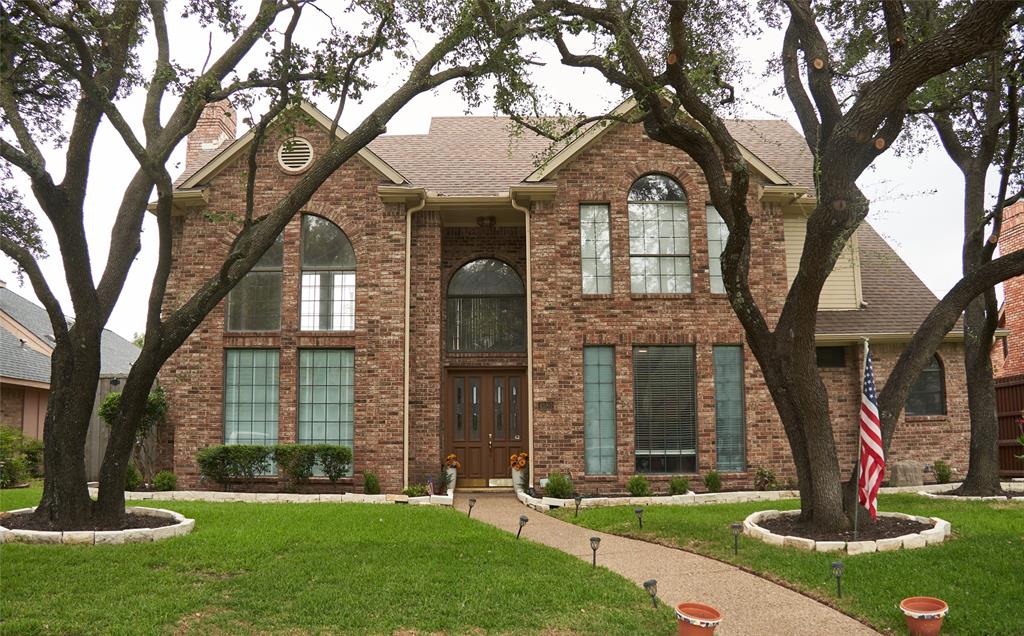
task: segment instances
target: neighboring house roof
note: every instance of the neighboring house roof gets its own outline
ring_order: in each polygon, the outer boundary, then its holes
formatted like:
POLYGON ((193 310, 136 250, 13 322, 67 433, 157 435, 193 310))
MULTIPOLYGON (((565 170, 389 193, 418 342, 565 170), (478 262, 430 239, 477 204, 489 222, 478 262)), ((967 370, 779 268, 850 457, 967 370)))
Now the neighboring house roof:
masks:
MULTIPOLYGON (((5 377, 49 383, 50 367, 49 356, 22 346, 20 337, 0 327, 0 358, 2 362, 0 374, 5 377), (45 361, 41 365, 37 356, 45 361)), ((54 342, 52 327, 45 309, 5 287, 0 287, 0 310, 16 322, 52 347, 54 342)), ((141 350, 131 342, 108 329, 104 329, 101 338, 101 375, 127 375, 141 350)))
POLYGON ((0 328, 0 377, 44 383, 49 383, 50 375, 50 357, 24 345, 19 337, 5 329, 0 328))
MULTIPOLYGON (((858 230, 862 292, 865 307, 859 310, 841 311, 818 311, 817 334, 905 334, 915 332, 939 300, 896 252, 877 232, 869 223, 864 222, 858 230)), ((953 331, 962 331, 962 324, 958 323, 953 331)))

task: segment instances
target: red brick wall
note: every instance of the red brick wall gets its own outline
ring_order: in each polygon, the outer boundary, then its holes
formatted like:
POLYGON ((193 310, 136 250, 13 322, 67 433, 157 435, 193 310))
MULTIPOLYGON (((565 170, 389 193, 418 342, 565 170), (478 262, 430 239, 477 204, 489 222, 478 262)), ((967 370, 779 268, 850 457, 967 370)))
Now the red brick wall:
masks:
POLYGON ((186 161, 185 170, 191 172, 201 167, 202 162, 209 159, 216 150, 222 148, 235 139, 236 131, 236 111, 227 99, 207 105, 202 112, 194 130, 188 137, 186 143, 186 161))
MULTIPOLYGON (((376 189, 383 179, 359 159, 353 159, 330 177, 304 209, 328 218, 343 229, 352 243, 357 258, 356 327, 354 332, 316 333, 298 331, 300 218, 294 218, 285 231, 282 294, 282 324, 280 332, 243 334, 225 332, 223 303, 214 310, 161 371, 161 384, 168 388, 170 432, 163 440, 163 448, 173 447, 173 466, 182 487, 196 487, 198 477, 194 457, 201 448, 223 442, 222 397, 224 347, 267 347, 280 349, 280 395, 279 438, 283 443, 296 440, 296 369, 298 348, 354 347, 356 364, 354 469, 357 475, 366 470, 377 472, 384 489, 401 489, 403 464, 403 362, 405 214, 400 205, 382 205, 376 189)), ((174 222, 174 252, 176 265, 168 287, 167 307, 177 306, 207 277, 213 274, 227 252, 233 231, 227 223, 197 211, 174 222)), ((256 210, 267 210, 302 177, 285 174, 276 164, 277 141, 268 141, 258 154, 262 182, 256 193, 256 210)), ((239 215, 244 212, 243 162, 236 161, 213 180, 209 188, 209 211, 239 215)), ((318 154, 326 148, 325 130, 300 125, 297 133, 310 140, 318 154)))
MULTIPOLYGON (((889 450, 888 462, 907 460, 919 461, 929 465, 941 459, 962 475, 966 473, 969 438, 969 420, 962 344, 946 343, 937 351, 944 371, 946 394, 946 416, 901 416, 889 450)), ((845 475, 853 467, 857 454, 860 396, 860 378, 863 362, 863 346, 846 347, 846 369, 821 369, 830 396, 830 412, 835 433, 840 465, 845 475)), ((871 349, 876 378, 876 383, 880 390, 902 351, 902 344, 874 344, 871 349)))
POLYGON ((6 384, 0 385, 0 424, 13 427, 21 431, 23 416, 23 405, 25 393, 25 389, 21 386, 6 384))
MULTIPOLYGON (((1003 308, 1005 327, 1010 332, 1007 343, 1008 355, 1003 359, 1003 347, 1001 342, 995 343, 994 359, 996 375, 1002 377, 1024 373, 1024 277, 1017 277, 1003 282, 1004 298, 1003 308)), ((1004 255, 1024 249, 1024 200, 1004 210, 1002 230, 998 238, 1000 254, 1004 255)))
POLYGON ((421 484, 427 475, 437 476, 441 460, 441 353, 443 349, 441 325, 442 263, 440 216, 437 212, 422 211, 414 214, 411 270, 410 357, 411 366, 410 387, 410 481, 421 484))

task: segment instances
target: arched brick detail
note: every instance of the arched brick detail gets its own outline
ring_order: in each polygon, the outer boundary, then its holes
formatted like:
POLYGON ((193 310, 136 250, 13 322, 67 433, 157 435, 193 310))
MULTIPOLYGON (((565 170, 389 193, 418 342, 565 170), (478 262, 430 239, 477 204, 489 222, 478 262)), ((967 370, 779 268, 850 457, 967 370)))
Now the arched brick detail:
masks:
POLYGON ((683 165, 661 161, 645 161, 632 163, 625 171, 624 177, 628 182, 623 189, 623 197, 627 196, 629 190, 637 179, 648 174, 662 174, 672 177, 681 185, 686 194, 688 203, 692 205, 702 204, 709 199, 708 192, 702 179, 699 183, 690 172, 683 171, 683 165))
POLYGON ((482 251, 473 253, 452 265, 443 272, 442 285, 442 294, 446 297, 449 283, 455 273, 467 264, 477 260, 486 259, 491 259, 500 261, 511 267, 517 274, 526 287, 526 278, 525 273, 516 263, 516 259, 510 254, 502 254, 491 251, 484 252, 482 251))

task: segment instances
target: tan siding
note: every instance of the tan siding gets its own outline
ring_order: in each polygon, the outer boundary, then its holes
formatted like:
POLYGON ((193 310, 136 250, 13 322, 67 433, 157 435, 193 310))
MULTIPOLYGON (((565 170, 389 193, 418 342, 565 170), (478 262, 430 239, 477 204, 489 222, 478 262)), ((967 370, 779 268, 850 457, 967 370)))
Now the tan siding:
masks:
MULTIPOLYGON (((820 310, 847 310, 859 308, 861 296, 859 268, 858 262, 856 237, 848 243, 823 287, 819 306, 820 310)), ((806 233, 806 218, 796 215, 787 215, 784 220, 786 251, 787 281, 790 286, 798 269, 806 233)))

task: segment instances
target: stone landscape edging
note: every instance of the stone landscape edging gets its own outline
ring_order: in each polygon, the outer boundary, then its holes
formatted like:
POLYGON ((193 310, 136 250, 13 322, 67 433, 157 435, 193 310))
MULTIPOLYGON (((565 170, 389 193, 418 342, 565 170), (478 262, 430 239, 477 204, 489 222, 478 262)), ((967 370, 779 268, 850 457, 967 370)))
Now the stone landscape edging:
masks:
MULTIPOLYGON (((450 490, 447 495, 432 495, 420 497, 411 497, 401 494, 382 494, 374 495, 354 493, 334 494, 257 493, 230 492, 218 491, 159 491, 153 492, 125 491, 126 500, 192 501, 249 503, 337 503, 402 504, 453 506, 453 494, 450 490)), ((97 497, 97 489, 89 488, 90 496, 97 497)))
MULTIPOLYGON (((43 531, 12 529, 0 525, 0 543, 84 545, 93 545, 139 543, 158 541, 191 533, 195 525, 195 520, 170 510, 144 507, 128 507, 125 512, 141 514, 149 516, 174 519, 176 523, 168 526, 149 528, 132 528, 123 530, 105 531, 43 531)), ((24 514, 34 511, 35 507, 7 511, 7 514, 24 514)))
POLYGON ((935 517, 916 516, 897 512, 879 512, 878 516, 901 518, 934 525, 930 529, 897 537, 867 541, 817 541, 807 538, 775 534, 758 525, 758 521, 799 514, 799 510, 767 510, 755 512, 747 516, 743 523, 743 533, 747 536, 772 545, 798 548, 806 551, 825 552, 844 552, 850 556, 854 555, 903 549, 915 549, 943 542, 951 533, 951 525, 948 521, 935 517))
MULTIPOLYGON (((663 505, 689 505, 770 501, 799 498, 799 490, 770 490, 768 491, 741 491, 697 494, 691 491, 681 495, 660 495, 645 497, 586 497, 581 500, 580 509, 601 507, 663 505)), ((516 496, 524 505, 539 511, 547 511, 554 507, 575 508, 575 500, 532 496, 516 487, 516 496)), ((920 494, 927 491, 944 490, 959 486, 959 484, 932 484, 925 486, 882 487, 880 491, 884 494, 907 493, 920 494)))
MULTIPOLYGON (((971 501, 992 501, 1015 502, 1024 503, 1024 496, 1011 496, 1007 495, 978 497, 979 496, 969 496, 947 495, 921 490, 916 494, 931 498, 948 500, 971 501)), ((1024 494, 1024 483, 1016 478, 1009 482, 1002 482, 1001 486, 1005 492, 1016 492, 1024 494)), ((943 484, 943 491, 950 490, 959 485, 949 484, 943 484)))

